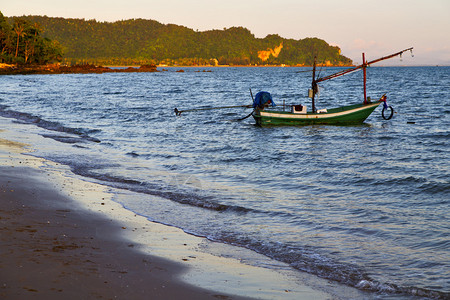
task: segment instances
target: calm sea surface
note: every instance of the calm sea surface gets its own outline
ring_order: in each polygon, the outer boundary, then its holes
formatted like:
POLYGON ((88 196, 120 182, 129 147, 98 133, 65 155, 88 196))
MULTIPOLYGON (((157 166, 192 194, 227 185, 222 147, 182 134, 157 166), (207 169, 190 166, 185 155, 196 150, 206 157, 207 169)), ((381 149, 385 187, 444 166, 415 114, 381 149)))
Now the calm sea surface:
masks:
MULTIPOLYGON (((179 227, 188 232, 215 240, 246 247, 291 265, 295 268, 371 292, 376 297, 409 297, 421 295, 437 298, 450 298, 450 226, 449 217, 450 183, 450 67, 373 67, 368 69, 368 95, 378 99, 384 92, 396 112, 390 121, 381 119, 381 106, 360 126, 255 127, 252 117, 240 122, 232 120, 248 115, 252 110, 240 108, 185 113, 176 118, 173 108, 183 109, 251 104, 249 89, 270 91, 276 104, 310 104, 306 97, 310 82, 310 73, 300 73, 301 68, 213 68, 206 72, 201 68, 187 68, 183 74, 172 68, 165 72, 149 73, 0 76, 0 115, 40 129, 42 135, 59 142, 59 147, 40 146, 35 154, 70 166, 75 173, 111 186, 138 192, 141 197, 119 198, 124 206, 152 220, 179 227)), ((330 108, 362 101, 362 73, 354 73, 322 84, 317 108, 330 108)), ((323 75, 340 69, 321 70, 323 75)))

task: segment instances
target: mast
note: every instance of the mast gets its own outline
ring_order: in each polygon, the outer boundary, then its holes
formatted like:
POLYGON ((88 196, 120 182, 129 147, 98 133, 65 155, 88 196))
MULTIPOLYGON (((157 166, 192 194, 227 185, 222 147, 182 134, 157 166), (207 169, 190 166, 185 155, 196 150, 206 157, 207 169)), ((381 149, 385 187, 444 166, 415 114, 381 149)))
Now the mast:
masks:
POLYGON ((315 103, 315 95, 317 92, 317 83, 315 79, 316 67, 316 55, 314 58, 313 68, 312 77, 312 112, 314 113, 316 112, 315 103))
POLYGON ((365 55, 366 54, 362 53, 363 71, 363 78, 364 94, 364 104, 367 104, 367 100, 366 85, 366 68, 367 68, 365 59, 365 55))

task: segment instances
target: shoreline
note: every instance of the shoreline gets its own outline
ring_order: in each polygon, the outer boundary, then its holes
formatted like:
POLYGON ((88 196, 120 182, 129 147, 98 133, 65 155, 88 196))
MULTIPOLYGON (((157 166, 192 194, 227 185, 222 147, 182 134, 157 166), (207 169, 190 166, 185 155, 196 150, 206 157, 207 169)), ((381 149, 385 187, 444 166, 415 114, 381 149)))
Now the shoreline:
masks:
MULTIPOLYGON (((1 251, 8 254, 0 257, 0 296, 10 299, 31 295, 43 298, 57 296, 71 299, 80 298, 79 286, 84 285, 83 295, 90 297, 148 299, 150 295, 162 299, 243 299, 247 298, 264 299, 336 299, 343 294, 358 298, 359 291, 320 279, 306 273, 300 276, 285 266, 280 266, 277 270, 248 265, 242 262, 248 250, 213 242, 201 237, 189 235, 180 229, 152 222, 127 210, 111 199, 118 192, 101 185, 82 180, 70 172, 67 167, 36 157, 24 155, 27 139, 19 141, 10 137, 19 136, 9 129, 0 132, 0 150, 1 164, 0 181, 1 251), (200 250, 207 247, 220 249, 224 247, 236 248, 239 256, 232 258, 200 250), (324 290, 322 286, 329 286, 330 290, 324 290), (337 288, 339 296, 334 294, 337 288)), ((122 196, 128 197, 126 190, 122 196)))
POLYGON ((0 75, 29 75, 36 74, 40 75, 53 74, 87 74, 118 73, 154 72, 158 72, 156 65, 144 65, 137 67, 127 67, 123 68, 115 69, 108 67, 92 65, 89 64, 81 65, 66 66, 58 64, 36 65, 5 65, 0 65, 0 75))
MULTIPOLYGON (((2 258, 0 262, 1 280, 0 297, 4 299, 22 299, 32 297, 43 299, 62 297, 69 299, 86 299, 99 297, 109 299, 118 298, 145 299, 148 294, 160 298, 181 298, 185 296, 200 299, 209 299, 229 296, 191 286, 173 278, 185 270, 176 264, 157 257, 136 254, 126 248, 133 246, 92 235, 96 227, 108 222, 93 215, 73 211, 60 203, 56 205, 45 203, 30 203, 28 198, 37 193, 45 196, 47 200, 62 200, 61 196, 53 191, 37 188, 42 182, 30 179, 37 175, 34 170, 19 167, 14 169, 2 167, 0 169, 3 175, 0 179, 0 191, 6 198, 1 205, 2 258), (21 182, 26 182, 26 189, 21 182), (42 209, 42 205, 48 206, 42 209)), ((116 224, 107 224, 112 230, 116 224)))
MULTIPOLYGON (((304 65, 305 66, 285 65, 217 65, 219 66, 205 65, 192 66, 176 65, 171 66, 165 65, 122 66, 112 65, 104 66, 88 65, 82 65, 64 66, 56 64, 42 65, 16 65, 0 64, 0 75, 38 75, 61 74, 92 74, 115 73, 144 73, 161 72, 168 71, 164 68, 205 68, 209 69, 220 68, 312 68, 312 66, 304 65)), ((378 65, 371 68, 409 67, 449 67, 447 66, 419 65, 415 66, 399 65, 378 65)), ((345 68, 350 68, 355 66, 353 65, 344 65, 346 66, 334 65, 328 66, 327 64, 324 68, 332 68, 336 67, 345 68)), ((322 67, 319 64, 318 67, 322 67)))
MULTIPOLYGON (((41 170, 45 162, 41 159, 26 157, 20 154, 26 144, 0 138, 0 156, 4 162, 0 166, 0 242, 2 255, 0 259, 0 299, 22 299, 30 297, 44 299, 63 297, 67 299, 88 299, 92 298, 123 299, 145 299, 150 295, 164 299, 188 297, 199 299, 211 299, 229 296, 193 286, 176 279, 186 268, 182 266, 159 257, 143 254, 133 250, 133 245, 119 235, 124 225, 81 207, 47 180, 53 176, 41 170), (101 234, 103 229, 107 234, 101 234)), ((93 191, 101 195, 103 191, 93 191)))

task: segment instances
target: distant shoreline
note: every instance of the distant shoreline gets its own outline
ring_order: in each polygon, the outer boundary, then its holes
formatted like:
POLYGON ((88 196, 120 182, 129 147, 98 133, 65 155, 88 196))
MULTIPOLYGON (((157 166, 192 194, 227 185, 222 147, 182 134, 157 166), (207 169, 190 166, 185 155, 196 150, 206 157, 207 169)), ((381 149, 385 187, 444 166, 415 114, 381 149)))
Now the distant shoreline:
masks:
POLYGON ((87 65, 81 65, 65 66, 57 64, 39 65, 16 65, 0 64, 0 75, 19 75, 36 74, 84 74, 99 73, 97 74, 106 73, 120 73, 143 72, 158 72, 156 65, 143 65, 139 67, 128 67, 116 69, 113 69, 109 67, 98 66, 86 64, 87 65))
MULTIPOLYGON (((168 71, 164 68, 169 68, 173 69, 180 68, 206 68, 210 69, 219 68, 247 68, 251 67, 258 68, 308 68, 312 68, 312 66, 301 66, 279 65, 223 65, 213 66, 209 65, 189 66, 185 66, 181 65, 177 66, 157 65, 127 66, 119 66, 115 65, 103 66, 97 66, 88 64, 84 65, 80 65, 66 66, 57 64, 39 65, 16 65, 0 63, 0 75, 26 75, 39 74, 43 75, 50 74, 91 74, 95 73, 99 74, 106 73, 120 73, 153 72, 168 71)), ((381 65, 372 67, 449 67, 447 66, 425 65, 409 66, 397 66, 381 65)), ((333 66, 322 66, 325 67, 352 67, 355 65, 343 66, 333 66)), ((183 70, 179 70, 179 72, 183 72, 183 70)))

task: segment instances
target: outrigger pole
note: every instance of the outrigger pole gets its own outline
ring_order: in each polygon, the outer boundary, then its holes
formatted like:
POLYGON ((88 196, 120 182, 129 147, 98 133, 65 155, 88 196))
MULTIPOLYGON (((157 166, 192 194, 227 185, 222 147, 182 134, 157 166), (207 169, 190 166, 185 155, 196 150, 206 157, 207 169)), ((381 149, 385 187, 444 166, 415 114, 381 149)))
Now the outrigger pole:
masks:
POLYGON ((179 110, 176 108, 174 108, 174 111, 177 116, 182 115, 180 114, 185 112, 202 111, 219 109, 240 108, 252 108, 252 105, 239 105, 235 106, 227 106, 219 107, 203 108, 199 108, 183 110, 179 110))
POLYGON ((316 80, 314 81, 317 83, 328 80, 334 78, 339 77, 344 75, 355 71, 359 69, 368 67, 370 65, 384 60, 389 59, 402 54, 407 51, 412 51, 413 47, 406 49, 396 53, 383 57, 380 58, 369 62, 365 62, 363 57, 363 64, 360 65, 353 68, 352 68, 335 73, 328 76, 323 77, 316 80))
MULTIPOLYGON (((176 108, 174 108, 174 111, 177 116, 179 116, 184 112, 202 111, 220 109, 239 108, 251 108, 254 106, 250 105, 238 105, 236 106, 225 106, 219 107, 203 108, 199 108, 184 110, 179 110, 176 108)), ((251 88, 250 90, 250 94, 253 101, 254 103, 254 99, 251 88)), ((244 118, 237 120, 242 120, 248 118, 253 112, 251 114, 244 118)))
POLYGON ((318 93, 318 83, 324 81, 339 77, 358 70, 362 68, 364 75, 364 103, 367 104, 366 83, 366 68, 370 65, 384 60, 389 59, 402 54, 407 51, 411 51, 412 54, 413 47, 406 49, 390 55, 373 60, 368 63, 365 59, 365 55, 363 52, 362 57, 363 62, 361 65, 348 69, 326 76, 317 79, 315 78, 316 62, 316 56, 314 59, 313 71, 312 92, 311 99, 312 97, 312 109, 314 113, 316 112, 315 103, 315 94, 318 93))

